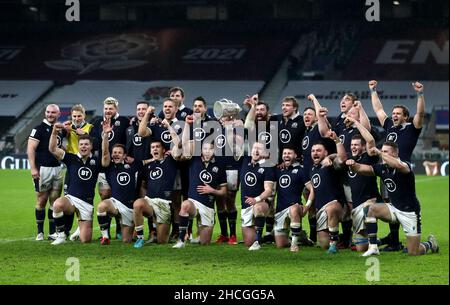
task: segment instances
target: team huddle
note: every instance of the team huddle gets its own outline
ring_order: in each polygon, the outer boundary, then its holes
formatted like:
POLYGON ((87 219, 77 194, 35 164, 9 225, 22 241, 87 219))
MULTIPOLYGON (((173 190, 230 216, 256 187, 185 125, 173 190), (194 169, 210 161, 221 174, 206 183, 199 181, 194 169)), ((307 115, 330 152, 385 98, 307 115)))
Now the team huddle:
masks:
POLYGON ((27 149, 37 200, 35 212, 38 232, 36 240, 44 240, 45 205, 48 201, 49 238, 53 245, 64 244, 68 240, 92 241, 95 191, 97 185, 101 200, 95 209, 101 233, 100 245, 109 245, 111 220, 116 220, 116 238, 140 248, 151 241, 164 244, 174 241, 173 248, 184 248, 187 243, 210 244, 217 215, 221 231, 216 243, 238 244, 236 224, 237 219, 236 196, 240 189, 242 240, 249 250, 259 250, 263 244, 273 241, 278 248, 290 247, 290 251, 297 252, 301 246, 319 246, 331 254, 346 248, 362 252, 362 256, 379 255, 379 246, 386 243, 385 251, 403 250, 411 255, 439 252, 437 239, 431 234, 425 242, 421 242, 421 207, 415 191, 415 179, 411 164, 411 156, 422 129, 425 106, 423 85, 417 81, 411 85, 417 94, 417 110, 412 119, 405 105, 394 105, 391 118, 387 115, 377 94, 377 81, 369 81, 372 107, 386 135, 381 148, 377 148, 371 123, 360 101, 349 91, 340 101, 341 114, 331 123, 327 117, 328 112, 312 93, 307 98, 309 104, 301 114, 296 98, 287 96, 281 102, 282 114, 269 115, 269 106, 256 95, 245 97, 244 104, 248 109, 244 120, 233 114, 214 118, 208 114, 205 98, 195 97, 191 109, 184 104, 184 90, 179 87, 171 88, 159 114, 147 101, 137 102, 135 116, 130 119, 119 115, 119 101, 109 96, 103 103, 103 117, 90 124, 85 121, 86 114, 82 104, 72 107, 70 120, 59 124, 60 109, 55 103, 46 107, 44 121, 31 131, 27 149), (384 238, 377 238, 377 219, 389 223, 390 233, 384 238), (406 249, 399 241, 400 224, 406 236, 406 249), (301 226, 304 216, 309 220, 309 237, 301 226), (148 219, 149 239, 145 240, 144 217, 148 219), (78 219, 78 228, 71 234, 75 213, 78 219), (63 163, 67 171, 63 179, 63 163), (377 176, 381 182, 378 189, 377 176))

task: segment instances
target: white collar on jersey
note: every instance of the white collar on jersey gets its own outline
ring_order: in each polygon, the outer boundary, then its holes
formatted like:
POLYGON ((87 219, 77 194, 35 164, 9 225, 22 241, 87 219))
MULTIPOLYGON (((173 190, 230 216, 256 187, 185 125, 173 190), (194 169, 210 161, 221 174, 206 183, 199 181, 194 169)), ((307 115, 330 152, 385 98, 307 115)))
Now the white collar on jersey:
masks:
MULTIPOLYGON (((77 155, 81 160, 82 158, 82 157, 80 153, 78 151, 77 155)), ((92 158, 92 157, 93 156, 91 152, 90 155, 87 157, 92 158)))
MULTIPOLYGON (((254 164, 254 165, 259 164, 260 166, 266 162, 266 159, 261 159, 255 163, 254 164)), ((253 164, 252 160, 250 160, 249 164, 253 164)))
POLYGON ((184 109, 185 108, 187 107, 183 104, 179 107, 178 106, 178 111, 180 111, 184 109))
POLYGON ((51 126, 53 125, 46 119, 43 120, 43 121, 46 125, 51 126))
POLYGON ((305 129, 309 130, 307 131, 312 130, 316 125, 317 127, 318 122, 317 121, 315 122, 305 129))
POLYGON ((293 120, 299 116, 301 114, 298 112, 296 112, 288 118, 289 121, 289 119, 293 120))

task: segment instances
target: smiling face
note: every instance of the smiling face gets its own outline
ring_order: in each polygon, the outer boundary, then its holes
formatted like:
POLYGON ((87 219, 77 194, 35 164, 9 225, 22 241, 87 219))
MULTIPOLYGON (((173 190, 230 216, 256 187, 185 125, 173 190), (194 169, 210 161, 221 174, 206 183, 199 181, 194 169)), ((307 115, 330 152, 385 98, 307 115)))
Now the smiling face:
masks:
POLYGON ((262 104, 256 106, 256 113, 255 111, 256 116, 256 120, 259 121, 266 121, 268 116, 268 111, 266 106, 262 104))
POLYGON ((121 163, 125 161, 126 155, 125 151, 123 147, 114 147, 112 150, 112 152, 111 157, 114 163, 121 163))
POLYGON ((313 160, 313 163, 316 165, 320 164, 321 161, 327 156, 328 156, 328 153, 323 144, 316 144, 312 146, 311 152, 311 156, 313 160))
POLYGON ((265 147, 265 146, 263 143, 255 142, 252 147, 251 153, 252 161, 254 162, 258 162, 258 161, 267 157, 267 153, 265 147))
POLYGON ((145 103, 139 103, 141 104, 137 104, 136 109, 136 116, 138 120, 139 121, 143 120, 142 119, 145 115, 148 108, 148 105, 145 103))
POLYGON ((83 123, 85 119, 85 114, 81 111, 75 110, 71 112, 72 123, 75 124, 76 126, 80 126, 83 123))
POLYGON ((92 150, 92 144, 90 140, 88 139, 79 139, 78 145, 78 149, 80 154, 82 157, 86 157, 90 155, 92 150))
POLYGON ((406 122, 408 118, 405 114, 403 109, 399 107, 397 107, 392 110, 392 117, 393 125, 396 126, 400 125, 406 122))
POLYGON ((195 100, 193 104, 193 113, 197 113, 198 114, 202 117, 206 114, 207 109, 203 101, 197 100, 195 100))
POLYGON ((117 115, 117 109, 115 105, 111 104, 104 104, 103 110, 104 116, 105 118, 110 119, 117 115))
POLYGON ((45 114, 45 119, 51 124, 52 124, 56 123, 60 115, 60 111, 58 106, 54 105, 49 105, 46 107, 45 114))
POLYGON ((295 113, 296 109, 292 101, 286 100, 287 101, 283 101, 282 104, 281 109, 282 107, 282 113, 283 117, 288 118, 292 116, 295 113))
POLYGON ((163 111, 164 115, 167 120, 171 120, 176 117, 175 116, 178 108, 176 106, 176 102, 175 102, 171 100, 165 100, 163 106, 163 111))
POLYGON ((283 151, 282 158, 283 162, 286 167, 290 166, 297 158, 297 154, 296 154, 295 150, 289 148, 285 148, 283 151))
POLYGON ((365 147, 363 145, 361 139, 353 139, 352 138, 350 147, 353 158, 354 157, 361 155, 363 152, 365 147))

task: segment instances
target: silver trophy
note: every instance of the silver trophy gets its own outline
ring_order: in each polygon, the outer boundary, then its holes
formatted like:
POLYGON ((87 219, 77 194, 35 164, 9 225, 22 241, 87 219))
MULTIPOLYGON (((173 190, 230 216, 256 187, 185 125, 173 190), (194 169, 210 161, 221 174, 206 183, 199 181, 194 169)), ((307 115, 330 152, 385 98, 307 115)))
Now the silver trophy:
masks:
POLYGON ((242 110, 240 106, 232 101, 224 98, 215 102, 214 105, 213 109, 214 115, 217 119, 220 119, 224 117, 236 117, 241 110, 242 110))

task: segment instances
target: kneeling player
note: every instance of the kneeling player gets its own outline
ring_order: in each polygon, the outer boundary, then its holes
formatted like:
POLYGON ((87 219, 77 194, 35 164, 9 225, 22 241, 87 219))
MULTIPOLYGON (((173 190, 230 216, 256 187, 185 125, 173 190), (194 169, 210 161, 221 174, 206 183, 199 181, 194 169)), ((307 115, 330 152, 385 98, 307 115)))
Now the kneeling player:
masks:
MULTIPOLYGON (((57 133, 64 127, 63 124, 55 124, 50 138, 49 147, 50 152, 59 160, 66 164, 67 168, 67 175, 70 175, 67 194, 57 199, 54 204, 53 215, 58 236, 52 245, 63 244, 66 240, 64 215, 71 215, 77 212, 80 231, 80 242, 90 242, 92 238, 92 232, 93 202, 97 177, 101 169, 101 161, 92 155, 93 141, 91 137, 87 135, 81 135, 78 139, 78 154, 70 154, 57 147, 57 133)), ((102 141, 103 152, 108 151, 108 135, 109 122, 105 122, 103 126, 105 132, 102 141)))
POLYGON ((112 148, 112 157, 107 150, 102 156, 102 165, 105 169, 105 177, 111 187, 111 198, 105 199, 100 202, 98 207, 97 216, 102 236, 101 241, 102 246, 110 244, 109 228, 111 221, 110 216, 120 217, 122 240, 125 243, 130 243, 133 236, 133 203, 136 198, 136 180, 137 174, 143 165, 142 161, 136 159, 133 163, 129 164, 125 163, 126 155, 125 150, 125 146, 117 143, 112 148), (111 164, 111 157, 113 162, 111 164))
POLYGON ((134 245, 135 248, 141 248, 144 244, 144 234, 143 217, 152 217, 157 223, 157 243, 164 244, 169 241, 169 234, 171 219, 171 214, 172 194, 177 170, 177 166, 172 156, 166 154, 165 146, 159 139, 152 142, 150 146, 151 154, 153 158, 145 161, 146 165, 144 168, 143 176, 144 184, 147 180, 147 192, 145 198, 140 198, 135 201, 133 206, 135 227, 138 239, 134 245))
POLYGON ((190 157, 193 151, 193 146, 190 144, 190 154, 182 157, 190 158, 189 167, 189 181, 188 200, 183 201, 180 212, 180 232, 179 239, 173 248, 181 248, 185 247, 185 240, 190 219, 197 217, 200 226, 199 230, 200 240, 200 244, 204 245, 210 243, 212 236, 215 219, 215 214, 214 205, 215 197, 221 197, 226 195, 227 191, 227 184, 225 170, 214 158, 214 152, 215 148, 214 143, 202 143, 201 156, 190 157))
POLYGON ((241 186, 241 202, 242 206, 241 210, 242 230, 244 242, 250 251, 259 250, 266 217, 269 210, 267 200, 272 194, 275 178, 274 166, 267 161, 268 154, 264 143, 255 142, 252 147, 251 153, 251 157, 242 157, 241 176, 240 180, 241 186))
POLYGON ((381 153, 377 148, 372 148, 369 153, 372 155, 377 155, 382 158, 383 164, 366 165, 357 163, 351 164, 351 169, 359 174, 380 176, 389 192, 391 203, 372 204, 369 208, 365 221, 369 238, 369 248, 362 256, 379 255, 377 243, 377 219, 392 223, 401 223, 407 239, 408 255, 420 255, 429 252, 438 252, 439 248, 437 241, 432 234, 429 236, 427 242, 420 243, 421 235, 421 211, 420 204, 416 196, 415 187, 415 177, 410 164, 399 159, 398 154, 398 145, 394 142, 385 142, 382 147, 381 153))
POLYGON ((278 183, 277 188, 277 201, 275 219, 275 241, 278 248, 285 247, 289 245, 288 233, 289 227, 292 233, 292 238, 290 250, 293 252, 299 252, 298 241, 301 230, 302 217, 306 214, 314 199, 314 193, 308 176, 304 171, 302 166, 296 161, 297 157, 294 147, 285 147, 282 154, 283 166, 276 169, 276 175, 278 183), (305 186, 308 190, 309 194, 306 206, 303 206, 298 203, 301 199, 302 191, 305 186))
MULTIPOLYGON (((312 184, 314 188, 315 198, 315 206, 317 210, 317 228, 319 244, 323 249, 327 249, 329 254, 337 253, 337 244, 339 232, 339 223, 345 216, 344 205, 346 201, 344 191, 342 185, 338 182, 340 173, 335 169, 339 166, 334 162, 331 164, 324 159, 328 156, 328 151, 323 143, 319 142, 312 146, 311 154, 313 161, 313 166, 310 174, 312 184)), ((344 149, 342 144, 338 138, 334 137, 336 142, 338 151, 344 149)))

